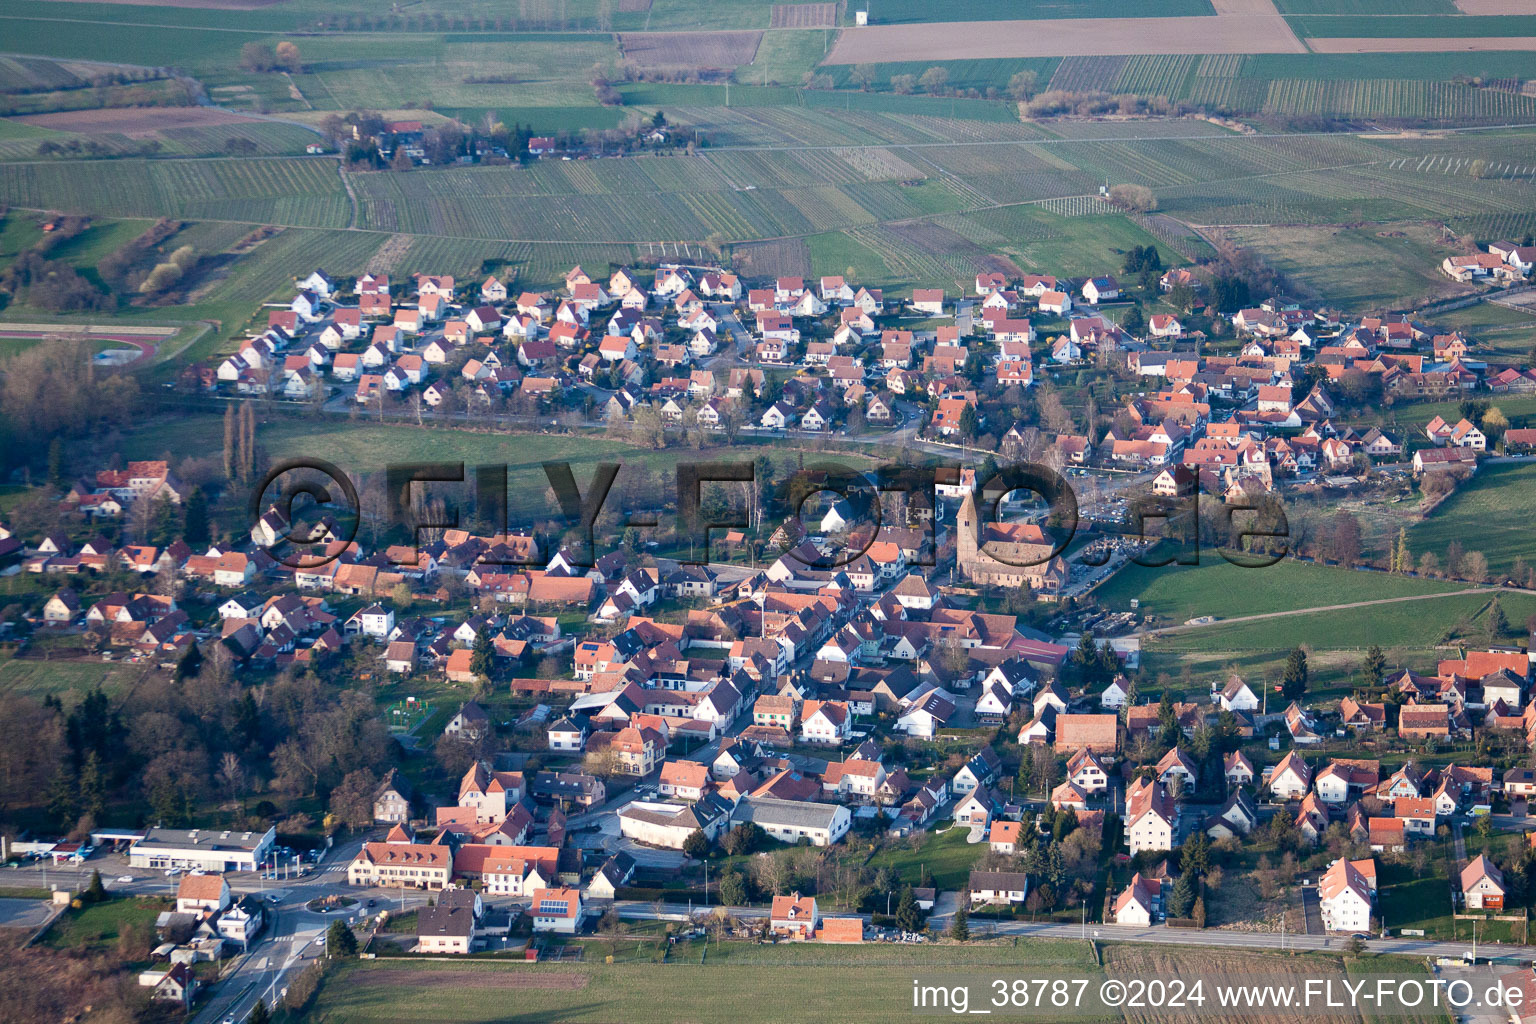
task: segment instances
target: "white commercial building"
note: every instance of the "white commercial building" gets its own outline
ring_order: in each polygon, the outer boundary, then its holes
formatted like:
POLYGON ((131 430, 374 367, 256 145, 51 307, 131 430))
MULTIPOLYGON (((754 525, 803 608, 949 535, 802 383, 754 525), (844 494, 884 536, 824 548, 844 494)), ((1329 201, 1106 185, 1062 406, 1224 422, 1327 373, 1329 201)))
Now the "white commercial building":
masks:
POLYGON ((269 857, 275 844, 275 828, 270 827, 263 833, 208 829, 179 829, 151 828, 129 851, 130 867, 154 869, 175 868, 212 872, 253 871, 269 857))

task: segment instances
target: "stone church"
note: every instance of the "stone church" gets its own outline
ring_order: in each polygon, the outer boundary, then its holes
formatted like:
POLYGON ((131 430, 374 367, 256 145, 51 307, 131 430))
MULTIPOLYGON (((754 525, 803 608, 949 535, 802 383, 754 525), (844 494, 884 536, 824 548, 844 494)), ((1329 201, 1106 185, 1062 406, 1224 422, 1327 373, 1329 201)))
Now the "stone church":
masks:
POLYGON ((1068 581, 1070 571, 1061 555, 1049 555, 1054 545, 1037 524, 988 523, 979 531, 980 518, 973 493, 967 493, 956 518, 957 560, 960 572, 969 579, 983 585, 1015 588, 1027 585, 1040 599, 1055 600, 1068 581))

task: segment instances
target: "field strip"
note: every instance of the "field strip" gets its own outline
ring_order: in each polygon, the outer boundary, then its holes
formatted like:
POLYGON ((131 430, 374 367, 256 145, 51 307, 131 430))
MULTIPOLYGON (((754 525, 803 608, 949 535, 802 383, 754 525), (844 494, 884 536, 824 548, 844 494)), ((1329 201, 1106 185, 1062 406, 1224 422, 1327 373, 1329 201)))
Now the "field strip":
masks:
POLYGON ((1479 16, 1498 15, 1536 15, 1536 0, 1455 0, 1455 6, 1462 14, 1479 16))
POLYGON ((1536 591, 1520 588, 1498 587, 1470 587, 1466 589, 1440 593, 1413 595, 1262 613, 1219 619, 1208 623, 1188 624, 1160 628, 1145 631, 1142 636, 1163 636, 1256 621, 1331 611, 1347 610, 1381 605, 1464 596, 1471 594, 1490 594, 1496 596, 1503 593, 1536 594, 1536 591))
POLYGON ((1389 53, 1428 53, 1522 51, 1536 51, 1536 37, 1530 36, 1511 37, 1399 38, 1384 37, 1376 38, 1307 38, 1307 44, 1314 52, 1338 54, 1389 53))
POLYGON ((130 326, 106 324, 95 324, 79 325, 52 323, 0 322, 0 333, 30 332, 50 334, 64 332, 73 334, 102 335, 107 336, 120 334, 130 336, 152 338, 168 338, 182 329, 177 326, 130 326))
POLYGON ((856 64, 864 62, 981 59, 1065 56, 1117 56, 1124 55, 1306 53, 1306 49, 1270 0, 1214 0, 1215 16, 1202 16, 917 23, 844 29, 823 64, 856 64))
POLYGON ((178 31, 231 33, 255 37, 266 37, 274 34, 271 30, 266 30, 211 26, 190 26, 183 24, 172 24, 164 23, 57 17, 0 15, 0 21, 48 22, 70 24, 85 24, 115 27, 144 27, 178 31))

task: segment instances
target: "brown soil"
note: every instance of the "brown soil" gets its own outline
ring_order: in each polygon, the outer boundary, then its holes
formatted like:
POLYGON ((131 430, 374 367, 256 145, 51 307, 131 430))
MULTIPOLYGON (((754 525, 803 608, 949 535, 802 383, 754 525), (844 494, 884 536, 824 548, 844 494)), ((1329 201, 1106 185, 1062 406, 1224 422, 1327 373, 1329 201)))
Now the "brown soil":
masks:
POLYGON ((625 58, 645 67, 694 68, 733 68, 753 61, 762 36, 761 31, 720 31, 722 32, 624 33, 619 35, 619 46, 625 58))
POLYGON ((838 3, 775 4, 772 9, 771 28, 799 28, 836 27, 838 3))
POLYGON ((1536 0, 1455 0, 1455 5, 1461 13, 1469 15, 1536 15, 1536 0))
POLYGON ((926 23, 870 26, 843 30, 825 64, 847 64, 886 61, 1157 54, 1260 53, 1297 53, 1306 51, 1270 0, 1212 0, 1217 16, 1193 17, 1034 20, 955 23, 926 23))
POLYGON ((83 133, 119 133, 129 135, 148 135, 160 130, 184 127, 245 122, 251 122, 255 119, 217 109, 204 107, 144 107, 70 111, 22 116, 13 119, 53 130, 83 133))

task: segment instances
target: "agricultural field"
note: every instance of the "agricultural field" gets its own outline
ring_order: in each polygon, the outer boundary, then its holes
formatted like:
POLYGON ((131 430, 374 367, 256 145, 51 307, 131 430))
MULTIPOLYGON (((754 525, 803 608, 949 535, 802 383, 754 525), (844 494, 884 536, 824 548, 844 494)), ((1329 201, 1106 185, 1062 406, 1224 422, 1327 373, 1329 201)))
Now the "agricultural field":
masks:
MULTIPOLYGON (((754 54, 734 70, 734 81, 746 84, 798 84, 804 74, 817 70, 816 66, 825 55, 829 42, 829 32, 812 29, 800 31, 778 31, 763 33, 754 54)), ((818 5, 804 5, 801 9, 815 9, 818 5)))
MULTIPOLYGON (((1446 547, 1455 539, 1469 550, 1480 550, 1487 558, 1491 571, 1497 575, 1511 573, 1517 558, 1523 558, 1527 564, 1536 565, 1536 548, 1529 525, 1536 514, 1536 465, 1505 464, 1484 467, 1409 532, 1408 541, 1414 551, 1434 551, 1443 559, 1446 547)), ((1502 407, 1501 399, 1495 395, 1493 403, 1502 407)), ((1510 615, 1510 622, 1525 621, 1510 615)))
POLYGON ((1360 227, 1302 227, 1226 228, 1222 233, 1233 243, 1261 254, 1269 263, 1315 295, 1352 310, 1416 308, 1431 300, 1459 295, 1469 290, 1440 274, 1437 264, 1446 250, 1439 227, 1424 223, 1398 223, 1360 227), (1355 267, 1371 266, 1371 275, 1353 273, 1355 267))
POLYGON ((351 963, 328 979, 313 1006, 316 1016, 360 1022, 404 1022, 426 1013, 463 1023, 505 1019, 509 997, 529 1020, 663 1022, 710 1019, 724 999, 740 1024, 765 1024, 783 1019, 783 994, 789 986, 799 993, 799 1018, 876 1022, 910 1010, 910 980, 913 969, 929 963, 948 967, 1025 965, 1076 971, 1097 971, 1086 944, 1035 939, 1015 946, 978 944, 962 947, 790 944, 711 943, 706 957, 696 944, 677 947, 667 963, 547 965, 351 963))
POLYGON ((752 62, 762 38, 761 32, 724 31, 717 32, 621 34, 617 39, 623 58, 642 67, 728 69, 752 62))
POLYGON ((0 200, 14 206, 35 209, 66 209, 119 217, 171 215, 191 219, 241 220, 253 223, 288 223, 320 227, 345 227, 350 213, 345 191, 332 161, 249 159, 243 160, 114 161, 103 165, 81 162, 0 166, 0 200))
POLYGON ((772 11, 770 27, 778 29, 789 28, 828 28, 837 26, 837 14, 838 2, 814 2, 812 3, 797 3, 775 4, 772 11))
MULTIPOLYGON (((1209 0, 1171 0, 1165 3, 1156 3, 1151 0, 1047 0, 1029 4, 1028 19, 1121 18, 1215 15, 1216 11, 1209 0)), ((870 21, 871 25, 933 22, 994 21, 1006 13, 998 5, 979 0, 950 0, 940 6, 918 0, 882 0, 870 21)))
POLYGON ((1450 39, 1470 37, 1525 37, 1536 35, 1536 17, 1518 15, 1467 17, 1420 16, 1404 13, 1388 18, 1372 15, 1352 15, 1344 14, 1292 16, 1288 20, 1297 34, 1309 38, 1349 37, 1354 38, 1385 37, 1413 39, 1450 39))

